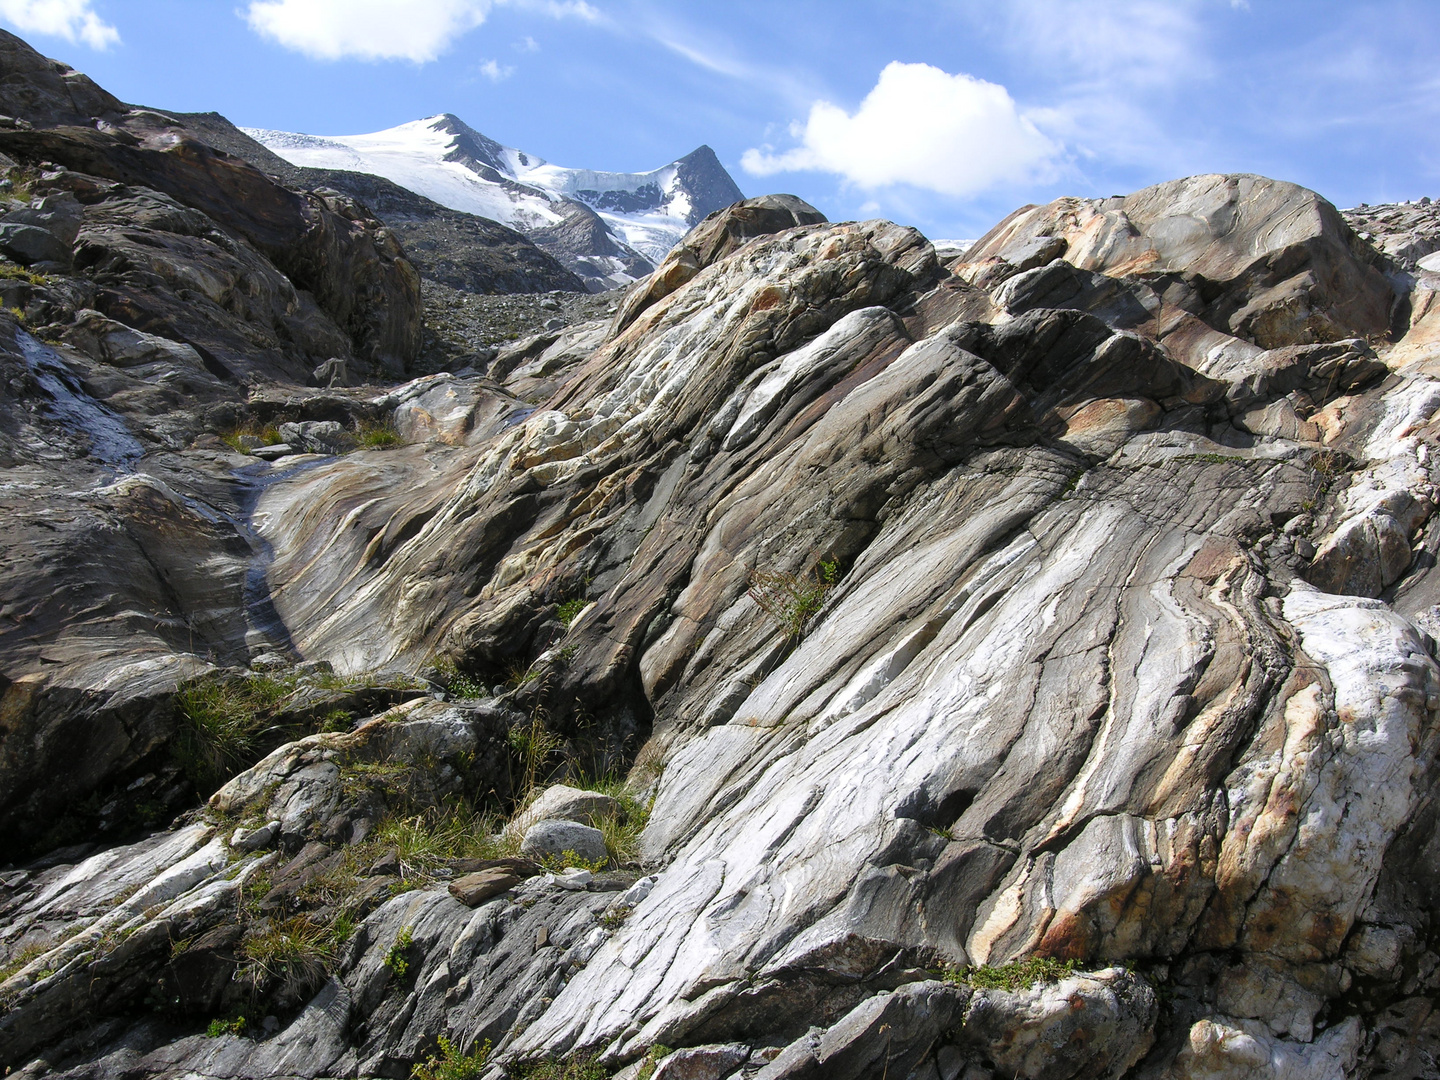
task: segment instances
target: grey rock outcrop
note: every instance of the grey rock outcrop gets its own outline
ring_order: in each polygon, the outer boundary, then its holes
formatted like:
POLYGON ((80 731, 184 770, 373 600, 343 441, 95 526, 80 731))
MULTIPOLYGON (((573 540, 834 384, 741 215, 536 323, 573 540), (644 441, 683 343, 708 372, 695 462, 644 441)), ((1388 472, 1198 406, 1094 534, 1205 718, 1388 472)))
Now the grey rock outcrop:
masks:
MULTIPOLYGON (((1440 630, 1440 279, 1378 252, 1313 192, 1256 177, 1191 177, 1113 201, 1065 200, 1014 215, 958 260, 941 261, 922 235, 883 221, 829 224, 784 198, 711 217, 614 318, 517 343, 478 367, 377 390, 259 388, 174 411, 281 427, 295 440, 383 421, 411 440, 395 448, 259 462, 219 442, 191 445, 155 403, 225 332, 248 326, 258 342, 224 355, 226 370, 347 355, 271 349, 265 329, 288 300, 262 246, 172 192, 71 168, 49 180, 82 206, 74 271, 36 289, 32 332, 0 316, 0 818, 17 863, 0 871, 0 1055, 26 1070, 78 1077, 401 1077, 431 1055, 489 1050, 490 1080, 563 1058, 605 1071, 816 1077, 1422 1077, 1440 1040, 1435 862, 1440 630), (134 279, 88 277, 88 250, 135 262, 125 223, 258 283, 253 306, 203 308, 185 336, 102 303, 105 288, 157 305, 134 279), (197 795, 171 760, 189 685, 271 695, 266 742, 197 795), (512 847, 591 855, 601 815, 616 849, 648 810, 635 850, 598 871, 541 873, 512 847), (522 816, 533 787, 628 768, 627 794, 613 805, 553 786, 522 816), (246 993, 274 1022, 240 1032, 226 1025, 246 993), (92 798, 88 833, 47 831, 92 798)), ((98 142, 41 127, 2 135, 98 142)), ((350 333, 318 304, 307 325, 350 333)))

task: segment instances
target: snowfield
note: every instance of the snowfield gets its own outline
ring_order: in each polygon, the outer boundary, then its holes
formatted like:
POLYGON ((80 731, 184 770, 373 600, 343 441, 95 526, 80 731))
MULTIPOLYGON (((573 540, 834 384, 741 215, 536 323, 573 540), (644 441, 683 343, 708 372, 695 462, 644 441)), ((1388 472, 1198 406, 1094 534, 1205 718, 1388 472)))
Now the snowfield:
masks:
POLYGON ((246 133, 296 166, 357 171, 379 175, 450 208, 486 217, 527 233, 560 223, 580 202, 596 212, 614 239, 653 262, 660 261, 698 218, 692 194, 684 185, 679 161, 648 172, 626 173, 562 167, 523 151, 494 142, 447 113, 366 135, 318 136, 246 127, 246 133))

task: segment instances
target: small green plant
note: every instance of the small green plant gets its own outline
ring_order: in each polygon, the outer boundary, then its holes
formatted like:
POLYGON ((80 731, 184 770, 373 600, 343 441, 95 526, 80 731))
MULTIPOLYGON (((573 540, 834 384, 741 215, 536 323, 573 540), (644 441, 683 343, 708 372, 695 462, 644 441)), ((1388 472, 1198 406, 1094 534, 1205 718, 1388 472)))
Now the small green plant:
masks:
POLYGON ((659 1063, 673 1052, 671 1048, 657 1043, 649 1049, 637 1074, 637 1080, 648 1080, 654 1073, 659 1063))
POLYGON ((438 1039, 439 1054, 429 1056, 424 1063, 414 1065, 411 1072, 412 1080, 474 1080, 481 1075, 492 1048, 492 1043, 488 1040, 470 1054, 464 1054, 444 1035, 438 1039))
POLYGON ((387 952, 384 963, 396 980, 404 978, 409 968, 409 952, 413 945, 413 936, 410 927, 405 927, 400 931, 391 947, 387 952))
POLYGON ((1073 959, 1063 961, 1049 957, 1034 957, 997 966, 946 967, 943 973, 946 981, 982 989, 1013 991, 1025 989, 1037 984, 1047 984, 1057 982, 1079 970, 1079 962, 1073 959))
POLYGON ((337 708, 328 711, 320 718, 318 730, 322 732, 337 732, 347 730, 353 722, 352 714, 345 709, 337 708))
POLYGON ((1350 464, 1349 460, 1345 454, 1337 451, 1319 451, 1312 455, 1309 464, 1322 483, 1327 485, 1346 472, 1350 464))
POLYGON ((604 870, 609 862, 608 858, 601 858, 593 860, 586 859, 573 850, 565 850, 561 855, 544 855, 539 860, 542 866, 554 873, 558 873, 568 868, 574 867, 594 872, 600 872, 604 870))
POLYGON ((461 672, 456 664, 450 660, 439 660, 434 663, 437 681, 441 683, 452 697, 463 699, 472 699, 490 696, 488 688, 477 678, 461 672))
POLYGON ((253 872, 245 881, 240 888, 239 906, 243 914, 259 915, 261 901, 274 888, 271 876, 268 870, 263 869, 253 872))
POLYGON ((46 276, 32 272, 16 264, 6 261, 0 261, 0 278, 21 281, 32 285, 41 286, 48 284, 50 279, 46 276))
POLYGON ((358 449, 386 449, 404 445, 404 440, 390 422, 379 422, 361 421, 357 427, 356 442, 358 449))
POLYGON ((1073 471, 1069 476, 1060 494, 1060 499, 1065 500, 1072 498, 1081 480, 1087 471, 1083 466, 1073 471))
POLYGON ((539 678, 540 674, 539 670, 528 664, 512 663, 507 669, 505 685, 513 690, 539 678))
POLYGON ((568 628, 590 602, 583 598, 573 598, 559 605, 557 609, 557 617, 562 624, 568 628))
POLYGON ((242 1014, 228 1019, 215 1018, 210 1021, 206 1031, 207 1037, 214 1039, 229 1035, 243 1035, 247 1027, 247 1020, 242 1014))
POLYGON ((749 575, 749 594, 758 606, 778 624, 793 645, 801 639, 809 622, 821 609, 838 580, 839 569, 837 560, 821 560, 809 575, 799 576, 783 572, 752 570, 749 575))
POLYGON ((43 170, 32 166, 17 166, 11 168, 4 173, 4 177, 10 181, 10 189, 4 193, 13 199, 24 201, 32 197, 35 186, 41 178, 43 170))

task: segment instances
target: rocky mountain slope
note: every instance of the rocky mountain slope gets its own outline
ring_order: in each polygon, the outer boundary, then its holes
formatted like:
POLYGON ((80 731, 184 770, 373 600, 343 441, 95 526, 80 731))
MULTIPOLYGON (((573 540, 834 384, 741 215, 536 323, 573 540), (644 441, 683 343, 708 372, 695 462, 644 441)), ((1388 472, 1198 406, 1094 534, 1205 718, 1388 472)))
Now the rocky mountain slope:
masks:
POLYGON ((335 282, 377 289, 404 274, 378 226, 301 196, 9 43, 0 151, 18 160, 0 230, 6 308, 0 328, 0 1032, 0 1062, 22 1077, 813 1078, 1416 1078, 1436 1075, 1436 748, 1440 744, 1437 275, 1423 267, 1428 207, 1369 208, 1367 241, 1320 195, 1260 176, 1195 176, 1107 200, 1066 199, 1017 211, 961 255, 942 260, 923 235, 884 221, 832 223, 793 196, 753 198, 702 220, 612 314, 499 349, 479 367, 363 390, 298 385, 322 339, 362 363, 415 308, 398 287, 357 322, 335 282))
POLYGON ((707 145, 662 168, 642 173, 620 173, 560 167, 487 138, 449 113, 366 135, 324 137, 250 128, 246 133, 292 165, 327 170, 347 170, 378 175, 450 208, 498 221, 522 231, 598 290, 626 284, 649 273, 688 230, 710 213, 742 199, 743 195, 707 145))

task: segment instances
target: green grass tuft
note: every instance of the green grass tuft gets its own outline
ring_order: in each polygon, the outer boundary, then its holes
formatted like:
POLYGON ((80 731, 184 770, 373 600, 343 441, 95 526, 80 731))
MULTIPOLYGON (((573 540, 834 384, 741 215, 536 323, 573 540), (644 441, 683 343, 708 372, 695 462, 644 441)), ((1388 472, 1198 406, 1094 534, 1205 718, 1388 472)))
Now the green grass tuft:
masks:
POLYGON ((412 1066, 412 1080, 474 1080, 481 1075, 491 1050, 491 1043, 489 1039, 469 1055, 463 1054, 445 1035, 438 1039, 440 1054, 429 1056, 424 1063, 412 1066))
POLYGON ((248 678, 204 676, 183 684, 175 696, 180 722, 171 750, 175 761, 203 795, 208 795, 228 778, 257 760, 263 748, 296 733, 273 726, 270 717, 276 706, 295 689, 296 679, 259 676, 248 678))
POLYGON ((518 1080, 608 1080, 611 1074, 591 1055, 574 1055, 557 1061, 545 1060, 514 1065, 510 1067, 510 1074, 518 1080))
POLYGON ((507 741, 511 750, 519 759, 521 771, 521 781, 518 791, 519 804, 524 805, 536 787, 551 756, 563 748, 565 740, 547 728, 539 715, 534 715, 528 724, 518 724, 510 729, 507 735, 507 741))
POLYGON ((559 605, 557 609, 557 617, 562 624, 568 628, 575 620, 590 601, 583 598, 573 598, 559 605))
POLYGON ((391 423, 387 422, 362 422, 357 426, 356 443, 358 449, 387 449, 403 445, 405 441, 391 423))
POLYGON ((212 1018, 206 1030, 207 1037, 214 1039, 229 1035, 243 1035, 247 1026, 247 1020, 242 1014, 229 1019, 212 1018))
POLYGON ((778 624, 792 643, 798 643, 811 619, 819 612, 838 580, 839 569, 837 560, 820 560, 809 575, 802 576, 776 571, 752 570, 749 575, 749 594, 758 606, 778 624))
POLYGON ((23 267, 7 261, 0 262, 0 278, 22 281, 31 285, 40 286, 48 284, 50 280, 46 275, 34 273, 23 267))
POLYGON ((601 817, 592 824, 604 834, 608 856, 619 867, 637 862, 639 857, 639 841, 650 815, 654 799, 641 799, 628 789, 623 781, 613 776, 595 778, 582 776, 570 781, 573 786, 606 794, 617 801, 619 810, 601 817))
POLYGON ((276 425, 260 425, 249 423, 220 434, 221 441, 238 453, 247 454, 251 452, 242 437, 254 437, 259 439, 263 446, 278 445, 283 441, 276 425))
POLYGON ((1034 957, 997 966, 946 967, 943 974, 946 981, 982 989, 1013 991, 1022 990, 1038 984, 1056 983, 1079 970, 1079 962, 1073 959, 1063 961, 1049 957, 1034 957))
POLYGON ((670 1048, 662 1044, 655 1044, 648 1051, 637 1074, 637 1080, 650 1080, 660 1062, 674 1051, 670 1048))
POLYGON ((0 982, 4 982, 49 950, 49 947, 38 944, 32 944, 21 949, 12 959, 0 966, 0 982))
POLYGON ((298 915, 287 920, 270 923, 241 944, 240 952, 245 962, 236 974, 237 978, 257 987, 278 979, 283 993, 293 998, 303 997, 317 989, 338 964, 340 944, 332 927, 315 923, 307 915, 298 915))

